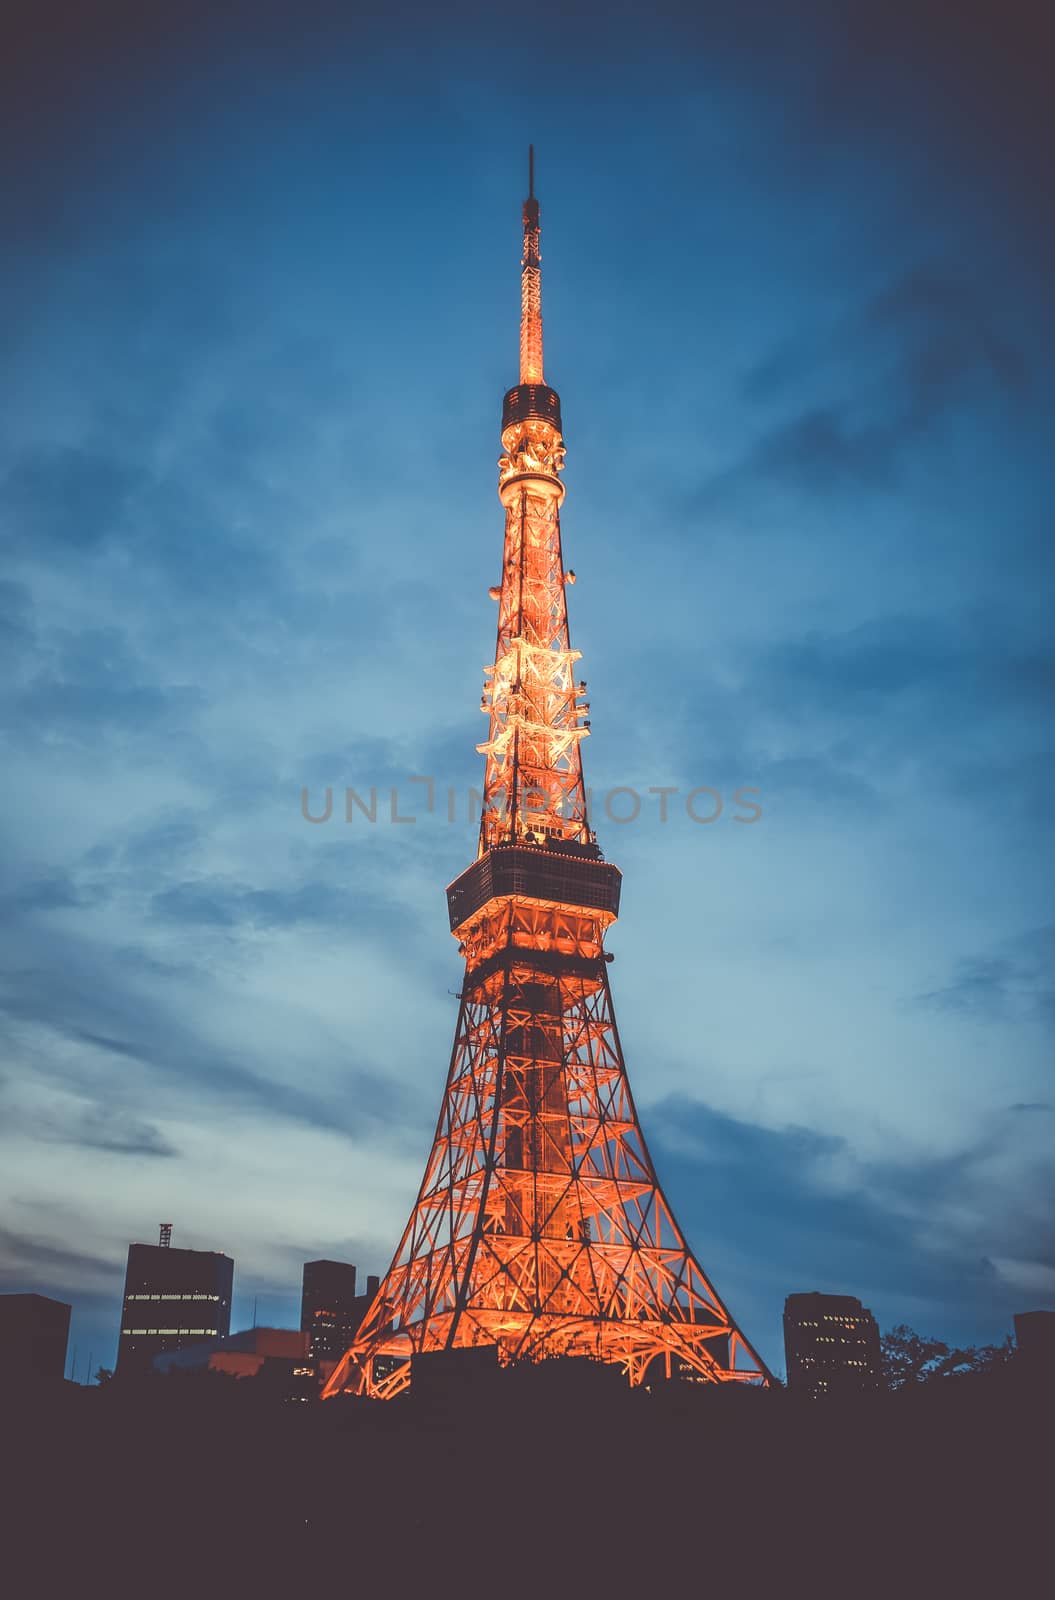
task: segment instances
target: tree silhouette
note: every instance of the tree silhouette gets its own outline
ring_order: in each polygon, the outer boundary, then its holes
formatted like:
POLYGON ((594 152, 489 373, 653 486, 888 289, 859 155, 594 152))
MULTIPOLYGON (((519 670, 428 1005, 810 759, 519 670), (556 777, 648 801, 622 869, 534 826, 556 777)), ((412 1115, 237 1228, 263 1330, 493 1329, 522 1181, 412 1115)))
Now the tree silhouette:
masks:
POLYGON ((1014 1346, 1010 1335, 1003 1344, 961 1348, 948 1346, 944 1341, 920 1335, 903 1323, 887 1331, 881 1336, 882 1375, 888 1389, 895 1391, 917 1384, 954 1376, 961 1377, 986 1373, 1004 1365, 1014 1357, 1014 1346))

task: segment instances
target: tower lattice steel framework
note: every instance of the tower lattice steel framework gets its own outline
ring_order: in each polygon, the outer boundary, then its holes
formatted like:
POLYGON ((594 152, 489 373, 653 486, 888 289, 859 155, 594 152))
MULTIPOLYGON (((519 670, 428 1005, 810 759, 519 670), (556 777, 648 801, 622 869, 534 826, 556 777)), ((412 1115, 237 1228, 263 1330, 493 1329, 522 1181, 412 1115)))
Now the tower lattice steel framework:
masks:
POLYGON ((489 719, 483 810, 477 858, 447 890, 451 929, 465 958, 465 974, 448 1077, 432 1148, 418 1196, 393 1260, 356 1337, 323 1390, 391 1397, 408 1387, 415 1353, 496 1344, 502 1362, 575 1354, 621 1365, 632 1384, 678 1371, 707 1380, 765 1383, 769 1375, 690 1251, 660 1187, 636 1114, 615 1022, 603 938, 618 913, 621 873, 603 859, 587 814, 580 745, 589 731, 588 704, 569 636, 559 514, 564 495, 560 400, 543 375, 539 219, 532 165, 529 197, 524 204, 519 384, 505 395, 498 493, 506 515, 496 651, 480 704, 489 719))

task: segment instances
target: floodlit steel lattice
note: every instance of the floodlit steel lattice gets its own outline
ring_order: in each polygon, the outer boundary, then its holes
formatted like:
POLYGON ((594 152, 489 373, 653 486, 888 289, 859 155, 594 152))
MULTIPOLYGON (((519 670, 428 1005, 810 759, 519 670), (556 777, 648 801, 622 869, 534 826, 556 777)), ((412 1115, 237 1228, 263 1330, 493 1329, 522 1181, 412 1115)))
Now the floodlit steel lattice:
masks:
POLYGON ((632 1384, 678 1372, 704 1380, 766 1383, 769 1375, 695 1260, 660 1189, 635 1111, 615 1022, 603 939, 618 912, 620 873, 603 859, 588 821, 580 748, 589 708, 569 639, 559 514, 564 457, 559 398, 543 381, 538 206, 532 185, 524 211, 520 384, 505 396, 498 486, 506 520, 496 651, 480 705, 488 716, 484 800, 477 860, 448 888, 449 919, 467 965, 447 1083, 426 1174, 397 1252, 355 1339, 323 1391, 391 1397, 409 1386, 414 1354, 477 1345, 496 1345, 503 1362, 574 1354, 621 1365, 632 1384))

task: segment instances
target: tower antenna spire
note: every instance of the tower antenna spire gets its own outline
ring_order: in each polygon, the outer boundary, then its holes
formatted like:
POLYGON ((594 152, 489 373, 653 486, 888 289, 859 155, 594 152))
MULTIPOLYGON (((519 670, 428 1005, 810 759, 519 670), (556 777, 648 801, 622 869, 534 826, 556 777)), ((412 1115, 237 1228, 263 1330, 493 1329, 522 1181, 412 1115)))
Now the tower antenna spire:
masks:
POLYGON ((542 336, 539 202, 534 194, 534 144, 529 146, 529 195, 523 205, 522 302, 520 336, 520 384, 544 385, 542 336))

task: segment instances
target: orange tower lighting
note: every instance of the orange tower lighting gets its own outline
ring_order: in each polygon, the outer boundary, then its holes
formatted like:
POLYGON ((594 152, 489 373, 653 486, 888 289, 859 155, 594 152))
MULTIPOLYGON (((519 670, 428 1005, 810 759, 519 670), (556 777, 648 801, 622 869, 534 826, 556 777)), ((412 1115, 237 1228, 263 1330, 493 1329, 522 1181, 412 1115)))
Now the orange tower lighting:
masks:
POLYGON ((389 1398, 408 1388, 415 1353, 495 1344, 502 1363, 574 1354, 619 1365, 633 1385, 681 1372, 705 1380, 766 1384, 770 1376, 690 1251, 662 1191, 640 1127, 617 1033, 603 941, 618 912, 621 873, 604 860, 587 815, 581 753, 589 707, 569 637, 559 512, 564 496, 560 399, 543 377, 539 205, 534 193, 532 150, 530 193, 524 204, 519 383, 504 396, 499 495, 506 517, 496 650, 480 705, 488 717, 483 812, 476 861, 447 888, 450 927, 466 960, 458 1021, 437 1128, 421 1187, 395 1256, 356 1337, 323 1390, 389 1398))

